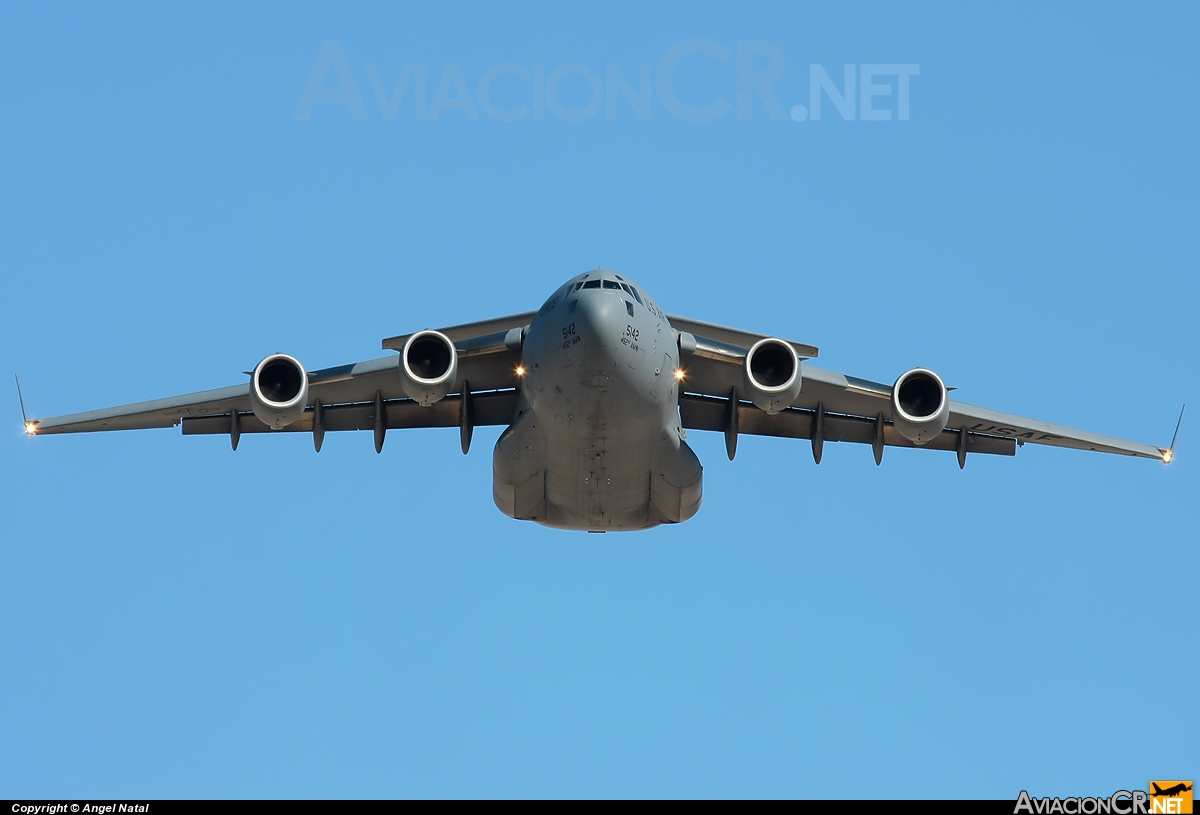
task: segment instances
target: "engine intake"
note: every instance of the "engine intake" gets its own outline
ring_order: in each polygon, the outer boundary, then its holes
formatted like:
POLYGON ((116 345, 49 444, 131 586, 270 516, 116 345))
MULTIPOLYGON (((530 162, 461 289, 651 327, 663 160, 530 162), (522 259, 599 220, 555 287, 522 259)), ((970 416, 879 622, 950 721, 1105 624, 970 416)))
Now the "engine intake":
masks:
POLYGON ((802 382, 799 360, 793 347, 785 341, 773 338, 765 338, 755 343, 748 351, 744 367, 744 382, 747 395, 755 405, 770 414, 775 414, 790 406, 800 393, 802 382))
POLYGON ((403 389, 407 396, 423 406, 428 406, 443 399, 454 386, 457 374, 458 354, 453 342, 441 332, 426 330, 414 334, 407 340, 402 350, 400 360, 400 375, 403 389))
POLYGON ((902 436, 918 445, 923 445, 942 432, 949 418, 949 406, 948 391, 941 378, 930 370, 918 368, 903 373, 895 382, 892 395, 892 419, 897 430, 902 436))
POLYGON ((276 354, 267 357, 258 364, 252 373, 250 399, 253 412, 256 417, 273 430, 279 430, 293 423, 302 416, 307 405, 309 389, 307 372, 298 360, 286 354, 276 354))

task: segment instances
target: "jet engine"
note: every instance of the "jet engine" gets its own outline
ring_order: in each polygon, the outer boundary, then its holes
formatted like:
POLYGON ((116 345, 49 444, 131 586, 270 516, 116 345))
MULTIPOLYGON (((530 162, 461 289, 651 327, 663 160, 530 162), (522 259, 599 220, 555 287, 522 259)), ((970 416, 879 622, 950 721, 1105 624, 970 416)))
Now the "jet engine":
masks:
POLYGON ((444 398, 453 387, 456 381, 458 354, 453 342, 441 332, 426 330, 414 334, 405 342, 400 359, 400 376, 405 394, 423 406, 428 406, 444 398))
POLYGON ((949 418, 949 401, 947 389, 939 375, 925 369, 917 368, 903 373, 895 382, 892 395, 892 419, 897 430, 902 436, 918 445, 923 445, 942 432, 949 418))
POLYGON ((274 354, 261 361, 252 372, 250 399, 253 412, 256 417, 273 430, 279 430, 293 423, 302 416, 307 405, 309 390, 307 373, 299 361, 286 354, 274 354))
POLYGON ((744 384, 747 396, 755 405, 770 414, 775 414, 790 406, 800 393, 802 382, 799 359, 793 347, 785 341, 772 338, 758 340, 748 351, 744 367, 744 384))

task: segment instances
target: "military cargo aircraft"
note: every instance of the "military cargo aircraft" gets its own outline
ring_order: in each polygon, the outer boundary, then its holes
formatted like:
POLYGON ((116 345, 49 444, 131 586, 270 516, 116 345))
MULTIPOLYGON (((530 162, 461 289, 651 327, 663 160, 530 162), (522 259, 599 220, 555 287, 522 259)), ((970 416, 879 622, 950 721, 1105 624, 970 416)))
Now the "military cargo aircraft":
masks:
POLYGON ((33 435, 182 426, 182 434, 225 434, 236 451, 242 433, 308 432, 318 452, 328 431, 372 430, 377 453, 389 430, 457 426, 465 454, 476 426, 505 426, 493 450, 493 499, 504 515, 563 529, 596 531, 639 530, 693 518, 701 503, 702 465, 686 442, 687 430, 723 432, 729 458, 734 459, 739 434, 807 439, 819 464, 826 441, 869 444, 878 465, 887 446, 949 451, 963 468, 969 454, 1014 455, 1018 444, 1031 443, 1170 461, 1175 450, 1121 440, 953 401, 940 375, 919 367, 905 372, 890 386, 814 367, 817 347, 664 313, 644 288, 616 272, 601 269, 578 275, 558 288, 538 311, 385 339, 382 347, 400 354, 311 372, 292 356, 276 353, 257 363, 247 383, 176 397, 49 419, 26 419, 26 432, 33 435))

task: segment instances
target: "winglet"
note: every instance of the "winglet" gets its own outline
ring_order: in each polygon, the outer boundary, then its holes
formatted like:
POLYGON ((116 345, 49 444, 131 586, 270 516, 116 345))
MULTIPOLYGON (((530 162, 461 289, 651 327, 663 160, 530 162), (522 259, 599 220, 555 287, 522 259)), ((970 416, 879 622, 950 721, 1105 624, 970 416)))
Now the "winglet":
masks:
POLYGON ((18 376, 14 374, 21 408, 24 430, 29 435, 35 435, 37 431, 37 422, 28 419, 22 392, 21 390, 18 376))
POLYGON ((1174 450, 1176 443, 1184 412, 1186 409, 1186 404, 1184 404, 1180 414, 1170 447, 1162 452, 1163 463, 1170 464, 1174 457, 1174 450))

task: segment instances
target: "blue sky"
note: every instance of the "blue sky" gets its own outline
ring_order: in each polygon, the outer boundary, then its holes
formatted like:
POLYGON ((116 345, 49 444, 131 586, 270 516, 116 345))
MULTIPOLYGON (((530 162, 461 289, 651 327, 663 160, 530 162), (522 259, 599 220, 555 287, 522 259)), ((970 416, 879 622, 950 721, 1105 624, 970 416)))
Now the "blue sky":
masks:
MULTIPOLYGON (((1165 446, 1184 400, 1200 408, 1196 361, 1196 7, 892 6, 620 4, 569 8, 260 6, 207 8, 5 6, 0 12, 2 128, 0 372, 20 372, 31 412, 46 416, 231 384, 266 354, 286 350, 312 368, 377 357, 383 336, 535 308, 565 278, 601 264, 638 279, 667 310, 820 345, 822 366, 885 382, 917 364, 938 370, 962 400, 1165 446), (868 104, 891 121, 845 119, 825 96, 822 119, 791 120, 817 64, 840 89, 848 63, 861 90, 865 65, 918 66, 903 122, 896 76, 868 104), (336 41, 354 88, 329 71, 321 87, 358 92, 363 108, 323 103, 296 119, 323 42, 336 41), (579 122, 612 64, 637 92, 644 64, 656 84, 647 120, 624 98, 579 122), (783 66, 770 86, 787 118, 775 119, 759 94, 738 118, 738 41, 755 72, 783 66), (387 119, 367 65, 390 94, 405 65, 425 66, 425 119, 417 121, 413 85, 387 119), (683 121, 657 92, 670 49, 683 48, 668 88, 692 109, 726 100, 731 110, 710 122, 683 121), (531 111, 508 123, 479 110, 478 82, 491 67, 512 63, 488 95, 497 109, 531 111), (539 118, 533 91, 569 65, 539 118), (451 106, 428 115, 444 77, 451 106), (459 73, 478 118, 452 90, 459 73)), ((1175 465, 1026 446, 1014 459, 972 458, 960 473, 951 454, 890 449, 877 469, 867 447, 831 445, 817 468, 805 443, 744 437, 731 464, 717 435, 689 439, 706 466, 703 510, 682 526, 606 537, 558 532, 503 518, 490 501, 492 429, 480 429, 466 458, 453 430, 393 433, 378 457, 367 434, 334 434, 318 457, 305 437, 195 438, 170 431, 26 439, 13 392, 0 441, 0 796, 939 796, 1098 795, 1197 774, 1197 475, 1192 453, 1200 413, 1185 421, 1175 465)))

